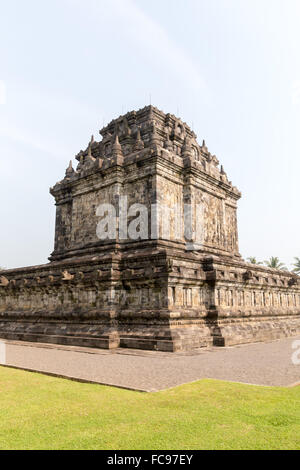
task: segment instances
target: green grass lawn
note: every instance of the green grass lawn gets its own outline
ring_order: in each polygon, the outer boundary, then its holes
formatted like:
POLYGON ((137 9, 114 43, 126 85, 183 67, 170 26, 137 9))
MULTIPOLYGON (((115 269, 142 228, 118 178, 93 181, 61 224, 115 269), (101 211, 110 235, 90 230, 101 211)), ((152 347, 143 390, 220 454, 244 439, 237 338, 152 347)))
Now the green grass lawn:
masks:
POLYGON ((80 383, 24 371, 0 367, 0 449, 149 449, 153 450, 166 449, 300 449, 300 387, 287 389, 252 386, 211 380, 205 380, 157 393, 141 393, 104 386, 80 383))

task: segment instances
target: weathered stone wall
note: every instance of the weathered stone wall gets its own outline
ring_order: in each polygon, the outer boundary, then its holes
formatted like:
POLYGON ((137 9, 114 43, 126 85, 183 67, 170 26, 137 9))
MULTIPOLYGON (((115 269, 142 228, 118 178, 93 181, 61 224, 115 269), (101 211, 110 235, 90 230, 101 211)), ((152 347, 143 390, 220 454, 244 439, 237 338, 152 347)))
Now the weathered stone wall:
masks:
POLYGON ((273 339, 300 333, 300 290, 293 275, 247 264, 240 261, 230 264, 216 257, 212 258, 202 257, 196 253, 175 254, 167 250, 127 257, 97 257, 83 259, 75 263, 57 262, 44 266, 5 272, 0 289, 0 336, 5 338, 44 341, 100 347, 134 347, 169 351, 195 348, 214 344, 221 345, 273 339))
POLYGON ((67 170, 65 178, 51 189, 57 205, 56 244, 51 260, 65 258, 70 250, 72 257, 79 250, 99 242, 96 233, 97 221, 96 210, 99 204, 113 204, 117 211, 120 198, 127 196, 128 207, 138 203, 145 205, 149 214, 149 238, 151 238, 151 212, 157 210, 159 219, 158 238, 170 241, 185 243, 183 216, 184 205, 192 204, 192 226, 198 243, 204 251, 238 256, 236 212, 236 202, 241 195, 228 180, 223 168, 219 169, 217 158, 209 153, 205 143, 200 147, 194 134, 187 125, 170 115, 165 115, 151 106, 136 113, 131 113, 115 121, 102 131, 103 141, 99 143, 92 140, 87 150, 78 154, 79 163, 76 173, 71 167, 67 170), (174 210, 175 206, 181 212, 181 220, 175 220, 174 210), (154 208, 153 205, 160 205, 160 210, 154 208))

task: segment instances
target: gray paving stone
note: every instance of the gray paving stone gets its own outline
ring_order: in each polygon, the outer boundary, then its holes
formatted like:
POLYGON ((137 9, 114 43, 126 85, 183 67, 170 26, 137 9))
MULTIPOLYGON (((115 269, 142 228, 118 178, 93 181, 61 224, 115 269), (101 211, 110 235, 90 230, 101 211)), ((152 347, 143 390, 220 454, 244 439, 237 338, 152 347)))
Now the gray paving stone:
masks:
POLYGON ((93 382, 149 392, 162 390, 205 378, 211 378, 223 380, 268 386, 290 386, 300 382, 300 365, 294 365, 292 361, 293 350, 292 345, 300 337, 283 339, 272 342, 241 345, 232 347, 201 349, 191 352, 171 353, 117 349, 112 351, 87 348, 10 341, 6 341, 6 365, 80 380, 93 382))

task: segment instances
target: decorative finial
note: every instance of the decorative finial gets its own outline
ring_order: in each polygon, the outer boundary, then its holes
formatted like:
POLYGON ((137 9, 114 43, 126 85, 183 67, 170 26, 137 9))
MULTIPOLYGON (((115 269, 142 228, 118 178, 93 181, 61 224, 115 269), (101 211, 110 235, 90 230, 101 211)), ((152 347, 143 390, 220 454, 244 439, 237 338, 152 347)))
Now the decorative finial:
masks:
POLYGON ((120 142, 119 143, 119 138, 117 132, 115 132, 114 139, 112 146, 112 156, 123 156, 122 148, 120 142))
POLYGON ((88 154, 84 162, 84 168, 87 169, 91 168, 95 162, 97 160, 93 157, 92 152, 92 150, 93 136, 92 136, 91 140, 88 146, 88 154))
POLYGON ((66 177, 69 177, 71 176, 75 173, 75 169, 74 171, 72 164, 72 160, 70 160, 68 168, 67 168, 65 173, 66 177))
POLYGON ((201 150, 203 151, 201 152, 208 153, 208 149, 206 143, 206 142, 207 141, 203 140, 201 150))
POLYGON ((144 143, 141 137, 140 127, 139 129, 138 127, 136 138, 136 140, 134 144, 134 151, 136 151, 144 149, 144 143))
POLYGON ((151 142, 152 147, 161 146, 162 143, 159 135, 158 135, 155 121, 153 121, 152 124, 151 142))
POLYGON ((185 137, 181 152, 182 157, 190 157, 192 154, 192 148, 189 139, 186 137, 185 137))
POLYGON ((122 138, 127 138, 131 136, 131 130, 127 120, 126 116, 123 116, 121 121, 118 123, 116 123, 115 130, 118 134, 122 136, 122 138))
POLYGON ((121 150, 121 143, 120 145, 118 134, 115 134, 114 143, 112 144, 116 147, 114 148, 120 148, 121 150))
POLYGON ((220 170, 220 177, 221 181, 226 182, 224 183, 229 183, 227 175, 223 167, 223 165, 221 165, 220 170))

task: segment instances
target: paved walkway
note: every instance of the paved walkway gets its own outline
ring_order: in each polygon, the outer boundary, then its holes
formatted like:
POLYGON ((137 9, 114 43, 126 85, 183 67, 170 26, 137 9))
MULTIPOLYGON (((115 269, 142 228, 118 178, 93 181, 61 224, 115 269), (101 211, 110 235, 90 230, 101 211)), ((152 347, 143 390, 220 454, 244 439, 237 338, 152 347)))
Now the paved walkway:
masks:
POLYGON ((157 391, 205 378, 210 378, 261 385, 288 386, 300 383, 300 365, 292 364, 292 355, 294 351, 292 345, 295 340, 300 340, 300 337, 277 340, 269 343, 259 343, 223 348, 200 349, 192 352, 174 353, 169 353, 120 349, 110 351, 76 347, 34 343, 17 342, 2 340, 6 345, 1 347, 0 363, 5 361, 5 365, 36 371, 43 372, 65 377, 149 392, 157 391))

